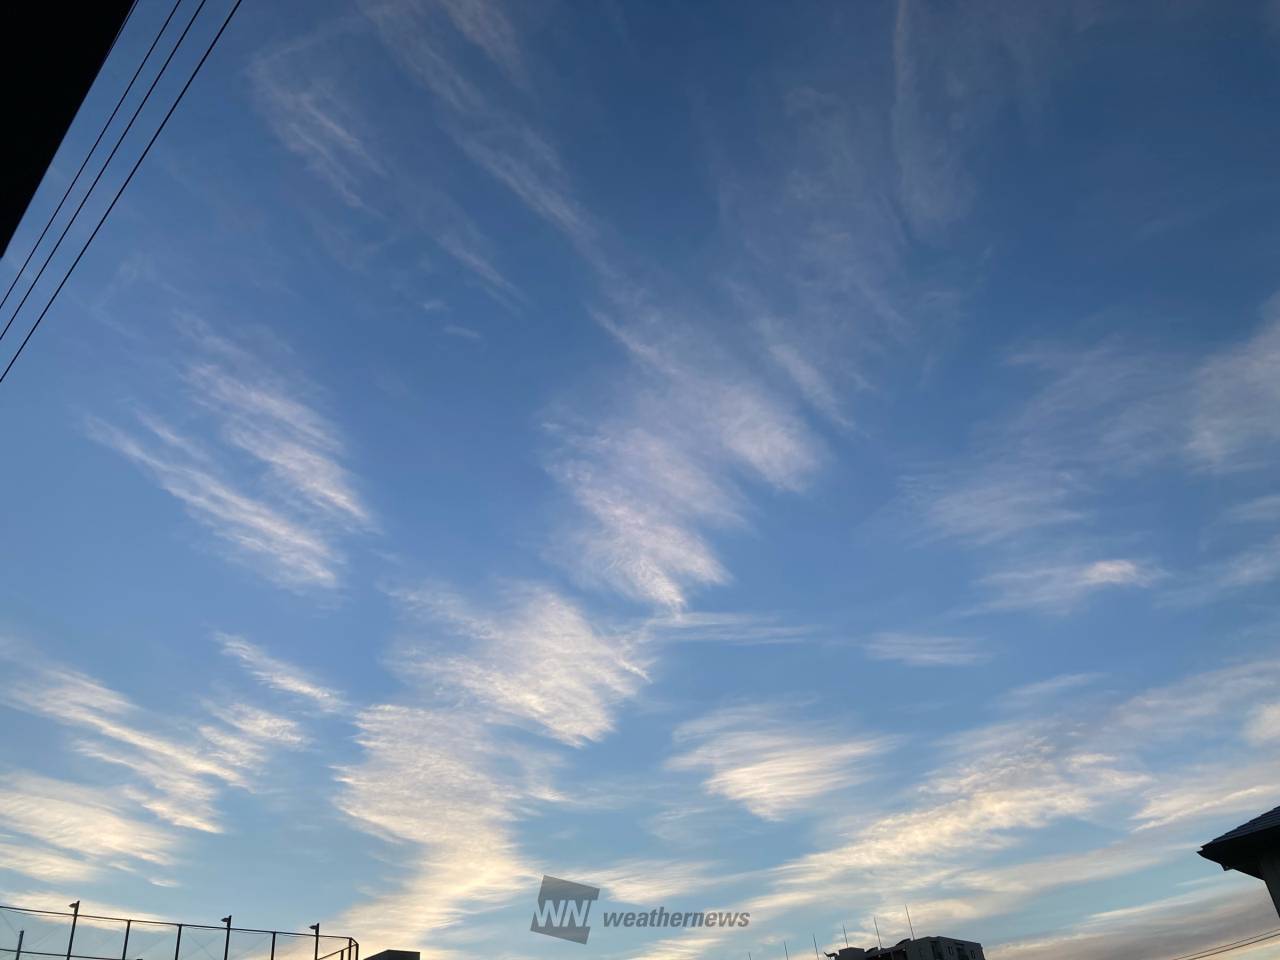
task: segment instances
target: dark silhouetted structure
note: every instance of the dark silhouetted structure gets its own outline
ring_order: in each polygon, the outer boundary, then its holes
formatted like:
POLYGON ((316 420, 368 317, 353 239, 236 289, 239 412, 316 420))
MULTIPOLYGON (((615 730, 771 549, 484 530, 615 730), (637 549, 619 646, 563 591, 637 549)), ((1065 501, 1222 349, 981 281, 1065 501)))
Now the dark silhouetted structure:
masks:
POLYGON ((0 250, 6 249, 62 140, 99 71, 130 6, 128 0, 94 0, 88 4, 24 3, 7 5, 5 27, 0 32, 0 88, 6 125, 3 186, 0 190, 0 250))
POLYGON ((1235 870, 1263 880, 1266 884, 1278 914, 1280 914, 1280 807, 1277 807, 1207 843, 1198 851, 1201 856, 1221 865, 1224 870, 1235 870))
POLYGON ((940 936, 930 936, 913 939, 904 939, 891 946, 880 948, 870 948, 846 947, 833 954, 825 954, 833 960, 986 960, 981 943, 940 936))
POLYGON ((398 950, 394 950, 388 949, 372 955, 366 960, 420 960, 420 952, 416 951, 398 950))

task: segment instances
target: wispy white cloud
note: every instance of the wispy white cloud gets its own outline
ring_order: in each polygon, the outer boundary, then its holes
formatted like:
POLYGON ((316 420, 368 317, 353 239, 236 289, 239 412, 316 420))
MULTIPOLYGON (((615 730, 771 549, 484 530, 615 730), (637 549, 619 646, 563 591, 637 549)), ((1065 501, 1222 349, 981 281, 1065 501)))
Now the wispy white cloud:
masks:
POLYGON ((874 659, 902 662, 908 665, 925 667, 938 666, 963 666, 976 664, 989 659, 990 655, 978 642, 970 638, 950 636, 895 633, 879 633, 864 643, 864 648, 868 655, 874 659))
MULTIPOLYGON (((1233 889, 1223 893, 1217 887, 1175 896, 1136 906, 1092 914, 1071 928, 1031 938, 991 945, 987 950, 995 960, 1044 960, 1068 953, 1083 960, 1104 960, 1119 953, 1137 960, 1151 960, 1194 953, 1241 940, 1244 934, 1274 927, 1275 913, 1262 889, 1233 889)), ((1273 942, 1235 951, 1235 956, 1271 956, 1274 952, 1273 942)))
POLYGON ((681 332, 659 320, 623 324, 601 316, 602 322, 626 347, 637 369, 621 384, 611 406, 622 405, 622 412, 598 423, 572 428, 555 425, 563 442, 550 468, 592 521, 572 531, 559 553, 577 558, 573 566, 587 582, 602 582, 626 594, 675 611, 685 607, 693 589, 726 583, 731 577, 708 540, 712 530, 740 525, 747 502, 743 484, 760 480, 779 492, 802 490, 823 459, 823 446, 809 426, 781 399, 689 331, 681 332))
POLYGON ((457 30, 480 49, 516 83, 525 83, 524 57, 518 33, 511 19, 501 5, 490 0, 437 0, 457 30))
POLYGON ((281 373, 270 371, 255 355, 193 319, 183 326, 201 352, 181 373, 194 409, 206 411, 212 419, 207 435, 184 431, 156 415, 144 412, 139 418, 144 433, 129 432, 94 416, 88 420, 89 435, 139 466, 242 559, 289 588, 336 587, 345 558, 335 543, 337 533, 373 529, 373 516, 356 493, 349 473, 340 461, 344 448, 336 428, 301 397, 311 389, 302 381, 291 383, 281 373), (206 441, 222 440, 221 447, 206 441))
POLYGON ((1159 779, 1143 792, 1144 803, 1134 816, 1141 830, 1236 814, 1247 820, 1260 810, 1274 805, 1276 786, 1280 781, 1280 761, 1270 759, 1254 762, 1234 760, 1228 763, 1212 762, 1177 770, 1176 775, 1159 779))
POLYGON ((1263 523, 1280 522, 1280 494, 1272 494, 1237 504, 1229 509, 1226 514, 1227 519, 1236 523, 1263 523))
POLYGON ((1193 735, 1217 732, 1214 723, 1224 717, 1231 717, 1231 732, 1238 732, 1244 721, 1245 711, 1267 700, 1280 682, 1280 659, 1264 658, 1202 671, 1174 682, 1148 689, 1129 698, 1112 713, 1110 723, 1116 732, 1125 736, 1160 738, 1188 742, 1193 735))
POLYGON ((161 488, 181 502, 194 517, 235 550, 236 555, 268 572, 284 585, 336 587, 342 557, 327 540, 269 504, 246 493, 208 469, 174 458, 163 448, 149 447, 135 436, 97 419, 88 421, 91 437, 121 454, 148 472, 161 488))
POLYGON ((1031 531, 1062 526, 1082 520, 1088 513, 1074 503, 1079 484, 1068 471, 1042 469, 1026 465, 996 464, 962 475, 911 478, 907 485, 909 501, 920 513, 934 534, 986 545, 1015 538, 1031 531))
POLYGON ((449 0, 439 3, 389 3, 384 0, 366 0, 361 9, 375 27, 379 36, 405 71, 433 95, 441 109, 439 121, 461 151, 530 210, 561 233, 588 262, 600 264, 598 226, 575 197, 557 150, 548 138, 503 102, 507 99, 490 86, 483 87, 474 80, 458 50, 440 30, 441 15, 470 42, 479 47, 519 87, 526 79, 516 31, 501 5, 480 0, 449 0))
POLYGON ((990 574, 982 582, 996 594, 989 604, 990 609, 1037 609, 1052 612, 1066 612, 1097 591, 1110 588, 1142 588, 1152 586, 1162 575, 1161 571, 1144 562, 1121 557, 1084 563, 1050 564, 1029 567, 1025 566, 990 574))
POLYGON ((667 761, 668 769, 703 773, 705 792, 734 801, 762 819, 779 820, 812 807, 817 799, 865 778, 869 762, 889 748, 889 740, 878 736, 848 736, 819 725, 783 719, 777 711, 743 707, 723 709, 677 727, 672 738, 681 751, 667 761))
MULTIPOLYGON (((47 883, 82 883, 99 875, 102 869, 97 863, 61 852, 41 844, 9 842, 0 834, 0 870, 8 870, 47 883)), ((52 817, 49 821, 37 822, 36 830, 49 831, 57 835, 56 830, 52 830, 52 817)), ((23 803, 10 797, 7 802, 18 808, 23 809, 23 803)))
POLYGON ((1205 363, 1197 375, 1195 391, 1195 410, 1191 423, 1190 454, 1215 472, 1244 469, 1270 463, 1280 439, 1280 296, 1269 301, 1263 309, 1263 326, 1248 342, 1222 352, 1205 363))
POLYGON ((672 613, 655 615, 645 620, 640 629, 644 635, 656 641, 721 643, 736 645, 793 644, 815 639, 826 631, 812 625, 781 622, 775 617, 736 613, 688 610, 678 610, 672 613))
POLYGON ((545 586, 512 586, 497 613, 479 610, 453 592, 436 587, 401 592, 396 596, 429 625, 451 637, 453 644, 408 642, 404 650, 408 672, 421 683, 440 690, 455 687, 492 714, 530 725, 556 739, 574 745, 600 739, 612 729, 614 705, 631 696, 647 679, 633 639, 625 633, 608 634, 593 626, 579 608, 545 586))
POLYGON ((1251 713, 1244 732, 1245 738, 1251 743, 1259 745, 1280 741, 1280 701, 1258 705, 1251 713))
POLYGON ((895 891, 894 904, 909 894, 913 913, 931 923, 952 923, 1005 913, 1052 890, 1145 869, 1186 853, 1188 824, 1207 835, 1267 803, 1263 795, 1276 780, 1275 761, 1250 744, 1241 730, 1260 691, 1274 684, 1276 663, 1264 659, 1204 672, 1119 700, 1103 695, 1081 704, 1066 699, 1006 723, 960 731, 943 743, 940 765, 921 773, 902 795, 887 798, 881 809, 827 827, 836 843, 771 869, 769 887, 751 904, 753 910, 776 912, 844 897, 875 905, 887 889, 895 891), (1114 840, 1090 849, 1074 848, 1020 860, 1016 851, 1033 838, 1050 837, 1049 828, 1074 819, 1108 824, 1114 840), (1180 755, 1171 763, 1165 746, 1177 741, 1180 755))
POLYGON ((157 717, 88 675, 63 667, 49 665, 12 645, 0 646, 0 661, 7 664, 15 681, 0 690, 0 703, 50 719, 77 732, 71 746, 79 754, 126 771, 130 779, 113 787, 114 792, 172 825, 207 833, 222 832, 216 803, 221 789, 228 787, 253 790, 254 778, 273 749, 299 747, 305 740, 296 722, 245 703, 211 707, 206 722, 188 725, 173 718, 157 717))
POLYGON ((1000 4, 985 4, 961 15, 956 11, 910 0, 898 0, 893 35, 893 97, 890 117, 893 154, 897 168, 898 196, 915 234, 935 241, 970 213, 982 189, 975 152, 984 141, 983 135, 1006 113, 1016 111, 1026 121, 1033 121, 1061 57, 1053 56, 1054 48, 1097 15, 1091 3, 1062 3, 1036 17, 1000 4))
POLYGON ((518 783, 496 772, 499 760, 482 720, 457 713, 385 705, 367 709, 357 718, 358 742, 366 753, 362 762, 337 771, 343 790, 337 804, 359 827, 413 853, 404 858, 411 864, 400 882, 372 892, 370 899, 347 910, 342 920, 353 928, 374 930, 379 939, 368 947, 375 949, 397 943, 431 945, 435 933, 471 913, 497 905, 518 890, 531 887, 538 872, 519 853, 511 823, 518 805, 528 798, 518 783))
POLYGON ((314 680, 302 668, 271 655, 258 646, 241 637, 219 633, 214 638, 220 643, 223 653, 239 661, 255 678, 268 687, 297 697, 326 712, 339 712, 346 707, 345 698, 337 691, 314 680))
POLYGON ((262 111, 271 123, 273 131, 288 150, 301 158, 315 175, 326 181, 349 206, 367 209, 365 184, 369 178, 385 179, 387 171, 367 142, 369 137, 359 113, 343 95, 339 85, 315 74, 294 73, 286 84, 280 74, 283 65, 306 51, 307 44, 296 43, 281 51, 260 57, 251 65, 250 76, 262 111))
MULTIPOLYGON (((372 97, 348 72, 351 57, 335 55, 367 40, 358 20, 350 17, 257 55, 249 70, 257 107, 274 136, 320 180, 329 186, 344 208, 336 215, 318 205, 306 205, 307 215, 337 261, 348 269, 365 270, 408 223, 415 233, 426 236, 498 302, 511 309, 521 303, 524 297, 496 266, 493 245, 462 207, 421 172, 421 154, 407 156, 396 152, 396 141, 379 135, 375 119, 385 102, 372 97)), ((471 40, 503 60, 505 70, 524 73, 510 25, 499 11, 486 11, 483 4, 454 0, 430 6, 435 20, 446 19, 471 40)), ((456 104, 480 104, 479 93, 454 72, 432 45, 422 63, 438 65, 431 73, 439 82, 438 92, 456 104)), ((404 5, 383 10, 386 16, 412 20, 426 12, 404 5)), ((365 5, 370 19, 379 23, 379 6, 365 5)))
POLYGON ((441 328, 442 332, 449 336, 478 342, 484 340, 483 335, 473 328, 454 324, 448 324, 441 328))
POLYGON ((104 864, 134 861, 161 864, 172 863, 178 845, 176 835, 168 829, 136 819, 124 811, 127 804, 107 790, 20 772, 7 776, 0 790, 0 814, 8 830, 25 835, 43 843, 104 864))
POLYGON ((1104 675, 1096 673, 1071 673, 1059 675, 1024 685, 1005 692, 1001 698, 1002 705, 1015 710, 1036 709, 1044 709, 1047 702, 1069 691, 1077 691, 1099 681, 1104 675))
POLYGON ((570 874, 589 878, 593 885, 598 886, 609 900, 632 904, 670 903, 672 899, 705 889, 724 881, 717 873, 715 864, 699 861, 657 860, 653 859, 631 859, 603 866, 583 866, 570 874))

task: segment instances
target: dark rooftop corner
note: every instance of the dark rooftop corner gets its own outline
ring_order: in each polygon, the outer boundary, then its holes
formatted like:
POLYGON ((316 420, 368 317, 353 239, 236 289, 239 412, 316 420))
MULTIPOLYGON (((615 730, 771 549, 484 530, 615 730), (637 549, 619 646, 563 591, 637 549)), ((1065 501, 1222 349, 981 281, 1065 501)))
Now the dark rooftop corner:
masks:
POLYGON ((0 250, 6 249, 77 111, 98 74, 130 7, 128 0, 97 0, 70 8, 63 4, 22 4, 6 10, 10 21, 0 35, 0 88, 4 89, 6 125, 5 187, 0 192, 0 250))
POLYGON ((1198 851, 1201 856, 1218 864, 1225 870, 1234 870, 1265 881, 1278 914, 1280 914, 1280 805, 1269 811, 1235 828, 1208 842, 1198 851))
POLYGON ((420 960, 420 952, 418 951, 387 949, 374 954, 367 958, 367 960, 420 960))

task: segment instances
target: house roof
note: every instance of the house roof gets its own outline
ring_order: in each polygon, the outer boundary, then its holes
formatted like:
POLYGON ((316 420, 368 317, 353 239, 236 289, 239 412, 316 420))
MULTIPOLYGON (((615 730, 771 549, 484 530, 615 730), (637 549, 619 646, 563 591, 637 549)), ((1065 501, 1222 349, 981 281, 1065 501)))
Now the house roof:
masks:
POLYGON ((1226 870, 1233 869, 1260 878, 1258 858, 1263 851, 1280 849, 1280 805, 1206 843, 1199 852, 1201 856, 1218 863, 1226 870))

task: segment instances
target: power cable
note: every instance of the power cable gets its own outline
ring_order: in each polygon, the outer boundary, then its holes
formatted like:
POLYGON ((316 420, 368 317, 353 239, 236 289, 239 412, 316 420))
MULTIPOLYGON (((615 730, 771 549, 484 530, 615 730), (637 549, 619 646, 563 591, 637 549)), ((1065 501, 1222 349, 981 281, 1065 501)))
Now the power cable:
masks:
MULTIPOLYGON (((104 212, 20 345, 0 376, 0 384, 5 379, 101 228, 189 89, 243 1, 236 0, 190 75, 104 212)), ((199 4, 120 138, 89 190, 93 190, 117 150, 208 0, 200 0, 199 4)), ((36 277, 37 282, 90 194, 86 193, 61 235, 36 277)), ((23 304, 35 286, 34 282, 23 299, 23 304)), ((21 309, 21 302, 14 315, 21 309)))
MULTIPOLYGON (((147 104, 147 100, 151 100, 151 93, 155 91, 156 86, 160 83, 160 78, 164 76, 165 71, 169 66, 182 43, 187 37, 187 33, 196 22, 196 19, 204 7, 207 0, 200 0, 200 5, 197 6, 196 11, 187 22, 187 27, 183 29, 182 34, 178 37, 178 41, 169 52, 155 77, 151 82, 151 86, 147 88, 147 92, 142 94, 142 100, 138 101, 137 108, 134 108, 133 113, 128 123, 124 125, 124 130, 115 141, 115 146, 111 148, 110 154, 106 155, 106 159, 93 181, 84 192, 84 195, 76 206, 76 210, 68 221, 63 230, 58 236, 58 241, 54 242, 54 247, 45 258, 45 263, 40 265, 40 270, 36 271, 36 275, 27 289, 27 292, 22 294, 22 298, 13 309, 13 314, 9 316, 9 321, 4 326, 4 330, 0 330, 0 340, 4 340, 4 335, 9 332, 9 328, 13 325, 13 321, 18 319, 18 315, 22 310, 23 305, 27 302, 27 298, 35 291, 37 283, 40 283, 40 278, 45 275, 45 270, 47 269, 59 247, 63 246, 64 239, 67 239, 67 234, 76 222, 76 218, 87 203, 97 185, 108 167, 115 158, 116 151, 123 145, 125 137, 129 136, 129 132, 147 104)), ((156 41, 160 41, 160 36, 165 35, 162 28, 158 36, 156 34, 156 41)), ((182 4, 182 0, 177 0, 176 9, 178 5, 182 4)), ((167 19, 164 23, 168 23, 167 19)), ((145 59, 142 63, 146 63, 145 59)))
MULTIPOLYGON (((82 162, 24 261, 11 281, 0 302, 0 309, 8 299, 55 220, 127 97, 142 69, 177 8, 176 3, 174 9, 144 57, 88 152, 82 162)), ((133 0, 104 58, 104 63, 109 59, 129 22, 139 0, 133 0)))
POLYGON ((1200 960, 1267 941, 1280 936, 1280 927, 1273 930, 1254 935, 1235 942, 1209 948, 1203 951, 1174 958, 1171 960, 1200 960))

